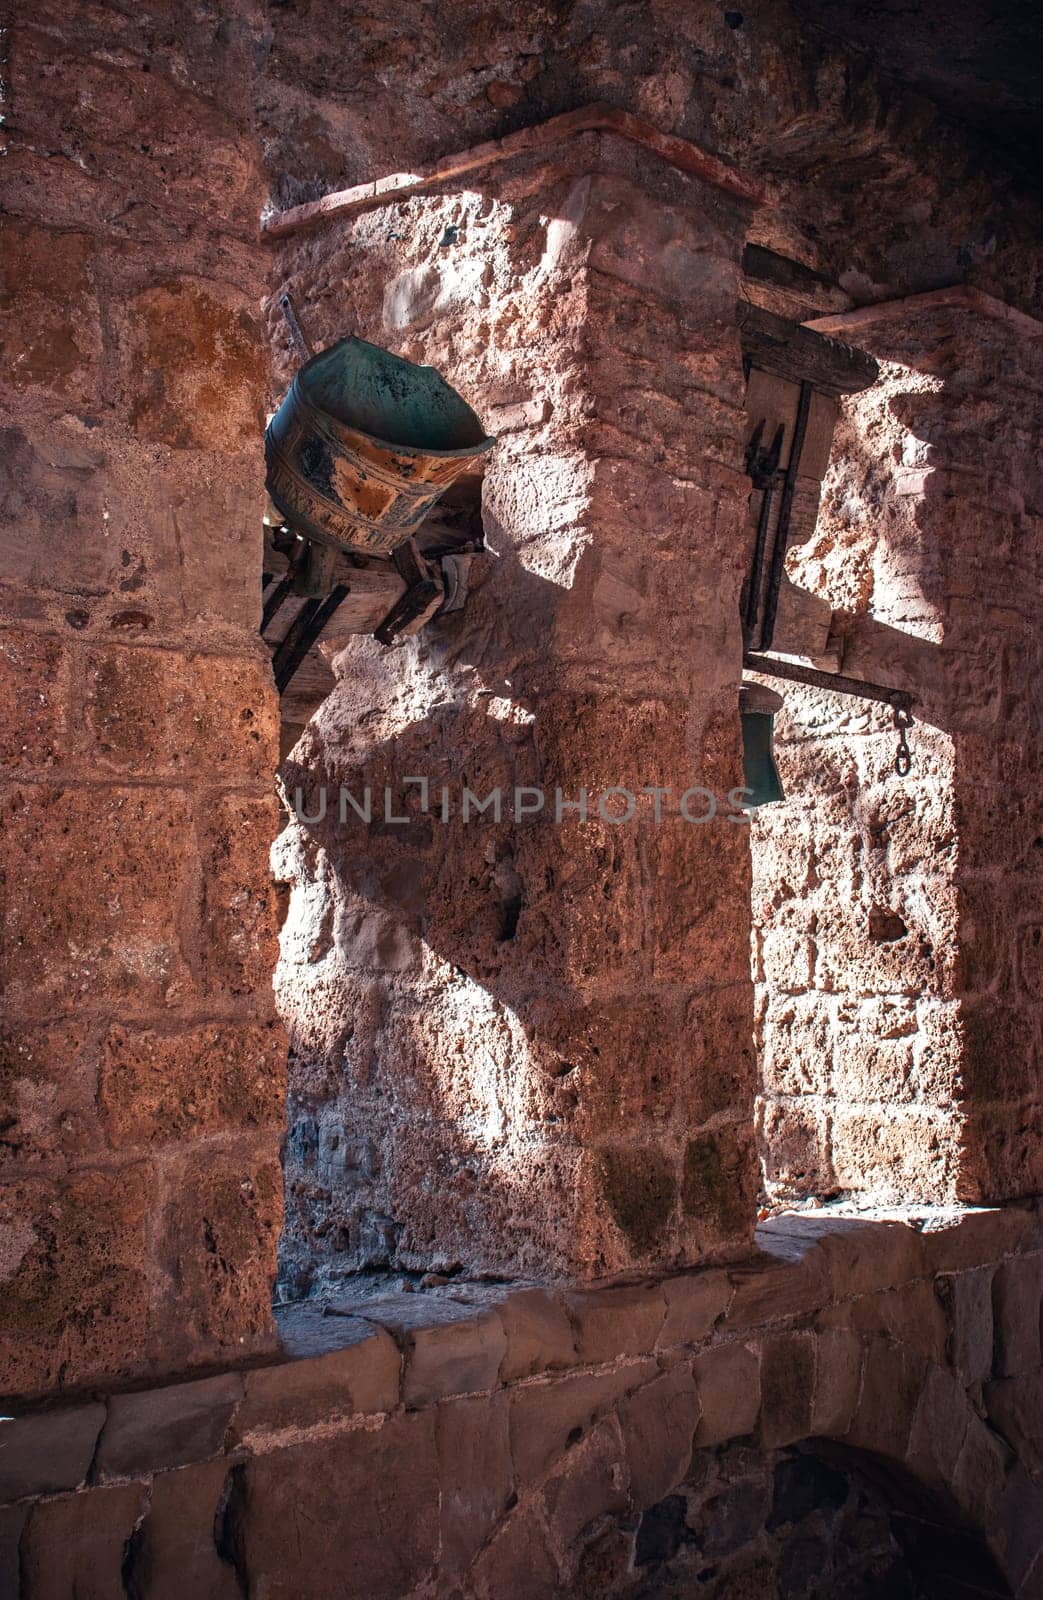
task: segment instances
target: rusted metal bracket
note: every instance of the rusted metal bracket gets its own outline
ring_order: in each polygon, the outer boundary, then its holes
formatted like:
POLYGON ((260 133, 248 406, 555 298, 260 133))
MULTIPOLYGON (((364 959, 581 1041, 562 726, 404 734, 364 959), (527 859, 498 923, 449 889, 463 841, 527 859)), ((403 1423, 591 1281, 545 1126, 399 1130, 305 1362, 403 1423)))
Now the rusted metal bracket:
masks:
POLYGON ((292 298, 288 290, 279 295, 278 304, 288 328, 292 345, 299 359, 302 363, 311 359, 314 354, 313 347, 305 334, 298 318, 292 298))
POLYGON ((410 539, 392 552, 391 558, 397 570, 407 584, 406 590, 374 632, 374 637, 385 646, 390 646, 400 632, 420 615, 440 593, 439 586, 427 575, 414 540, 410 539))
POLYGON ((336 610, 349 592, 348 585, 337 585, 324 600, 312 599, 305 602, 286 635, 274 652, 272 663, 276 687, 281 696, 309 651, 319 638, 336 610))
POLYGON ((853 697, 877 702, 907 711, 916 703, 916 696, 910 692, 804 666, 758 653, 748 651, 743 654, 743 666, 753 672, 853 697))
POLYGON ((899 776, 906 777, 911 769, 912 759, 906 735, 913 722, 912 708, 918 698, 910 692, 807 667, 748 651, 743 656, 744 668, 762 675, 890 706, 898 739, 894 768, 899 776))
POLYGON ((780 590, 788 544, 791 515, 806 435, 813 387, 809 380, 802 380, 800 389, 795 429, 785 476, 761 624, 759 646, 762 651, 770 648, 774 634, 780 590))
POLYGON ((752 639, 760 605, 760 593, 764 559, 775 491, 780 480, 779 464, 784 436, 784 425, 778 424, 771 446, 765 449, 762 444, 764 425, 763 419, 757 426, 746 452, 746 470, 755 488, 761 492, 762 497, 751 567, 747 580, 743 616, 746 638, 752 639))

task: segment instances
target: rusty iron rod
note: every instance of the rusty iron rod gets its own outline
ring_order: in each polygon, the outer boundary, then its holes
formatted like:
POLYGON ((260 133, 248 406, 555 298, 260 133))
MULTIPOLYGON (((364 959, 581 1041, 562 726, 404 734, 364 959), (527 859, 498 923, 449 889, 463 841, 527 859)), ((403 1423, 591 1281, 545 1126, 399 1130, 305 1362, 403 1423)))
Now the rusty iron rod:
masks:
POLYGON ((770 648, 773 638, 781 585, 788 543, 790 521, 809 416, 813 386, 805 379, 800 386, 795 429, 786 470, 763 610, 759 646, 762 651, 770 648))
POLYGON ((743 666, 753 672, 853 697, 882 703, 901 710, 909 710, 916 701, 916 697, 910 692, 811 668, 752 652, 744 652, 743 666))
POLYGON ((287 290, 279 296, 278 304, 288 328, 292 345, 302 363, 310 360, 314 353, 313 349, 302 328, 291 296, 287 290))

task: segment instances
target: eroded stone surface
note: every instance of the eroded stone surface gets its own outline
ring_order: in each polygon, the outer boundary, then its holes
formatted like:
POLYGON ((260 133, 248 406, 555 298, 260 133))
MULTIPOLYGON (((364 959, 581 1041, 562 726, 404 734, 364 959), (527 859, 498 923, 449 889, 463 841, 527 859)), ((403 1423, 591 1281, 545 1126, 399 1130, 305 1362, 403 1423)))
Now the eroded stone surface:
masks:
MULTIPOLYGON (((277 707, 258 625, 266 367, 254 222, 264 194, 250 106, 260 18, 246 5, 204 20, 170 4, 132 17, 101 6, 75 19, 49 3, 11 29, 4 97, 19 104, 17 150, 9 147, 2 373, 3 582, 0 603, 0 767, 4 840, 0 976, 5 992, 0 1388, 7 1397, 48 1396, 205 1366, 271 1344, 270 1289, 280 1208, 278 1171, 284 1056, 270 995, 273 911, 266 858, 275 818, 263 810, 277 758, 277 707)), ((67 1555, 58 1521, 48 1533, 57 1566, 46 1565, 41 1515, 27 1531, 26 1569, 41 1593, 61 1592, 67 1555)), ((129 1524, 75 1585, 83 1595, 118 1591, 123 1544, 138 1513, 129 1524)), ((99 1528, 124 1501, 116 1491, 97 1498, 99 1528)))
POLYGON ((741 1329, 707 1314, 728 1275, 715 1267, 670 1280, 673 1332, 658 1358, 634 1356, 632 1334, 642 1315, 662 1319, 662 1285, 583 1291, 587 1320, 599 1293, 606 1303, 596 1348, 566 1369, 559 1323, 533 1317, 535 1289, 456 1283, 394 1294, 360 1281, 341 1315, 314 1303, 281 1311, 286 1358, 263 1368, 112 1398, 97 1455, 92 1442, 103 1407, 84 1409, 30 1415, 7 1426, 50 1441, 54 1462, 70 1461, 69 1485, 91 1452, 90 1481, 120 1474, 129 1482, 71 1492, 56 1481, 42 1500, 36 1460, 2 1478, 13 1504, 2 1520, 16 1563, 37 1582, 101 1593, 117 1558, 126 1583, 171 1594, 175 1566, 220 1600, 238 1591, 499 1597, 505 1583, 553 1598, 632 1592, 634 1576, 658 1589, 697 1581, 724 1599, 756 1569, 795 1595, 843 1596, 847 1573, 907 1584, 955 1563, 990 1594, 1021 1583, 1039 1552, 1039 1374, 1007 1378, 991 1363, 985 1383, 962 1372, 952 1310, 972 1298, 982 1265, 922 1277, 923 1258, 894 1256, 891 1225, 878 1224, 896 1272, 892 1289, 818 1276, 819 1304, 809 1306, 804 1258, 772 1266, 782 1315, 741 1329), (494 1320, 503 1328, 525 1326, 525 1373, 478 1372, 475 1331, 494 1320), (920 1350, 910 1306, 926 1291, 951 1335, 920 1350), (862 1451, 873 1459, 870 1478, 861 1477, 862 1451), (297 1552, 291 1581, 285 1550, 297 1552))

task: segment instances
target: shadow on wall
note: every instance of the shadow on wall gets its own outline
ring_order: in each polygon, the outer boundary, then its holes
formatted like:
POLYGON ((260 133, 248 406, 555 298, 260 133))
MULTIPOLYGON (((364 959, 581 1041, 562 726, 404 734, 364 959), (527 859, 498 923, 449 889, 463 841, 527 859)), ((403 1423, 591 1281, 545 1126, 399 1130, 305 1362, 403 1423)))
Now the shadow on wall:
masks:
MULTIPOLYGON (((996 1600, 1014 1595, 980 1534, 968 1530, 956 1506, 927 1490, 909 1474, 867 1452, 814 1438, 798 1446, 772 1451, 757 1448, 751 1440, 695 1452, 687 1476, 674 1492, 644 1512, 637 1527, 632 1559, 640 1596, 660 1600, 697 1593, 713 1600, 737 1595, 791 1597, 795 1600, 949 1600, 963 1590, 996 1600)), ((575 1592, 587 1592, 582 1581, 605 1567, 621 1534, 615 1530, 597 1539, 582 1560, 575 1592)), ((631 1594, 632 1575, 628 1572, 618 1592, 631 1594)), ((616 1585, 597 1591, 611 1596, 616 1585)))
POLYGON ((1040 649, 1028 595, 1037 587, 1034 517, 1043 501, 1037 464, 1024 445, 1033 408, 1032 353, 1008 348, 1009 335, 962 312, 938 322, 872 330, 872 351, 889 365, 880 384, 848 405, 847 450, 832 472, 832 502, 802 581, 827 587, 848 613, 843 671, 917 693, 912 776, 902 781, 891 769, 895 738, 884 708, 860 708, 814 691, 790 690, 778 748, 788 802, 761 814, 754 826, 754 921, 760 928, 761 1138, 768 1183, 782 1196, 847 1192, 886 1202, 1002 1199, 1037 1192, 1043 1183, 1043 1119, 1037 1099, 1038 1025, 1031 1008, 1041 943, 1029 886, 1043 865, 1038 784, 1040 711, 1031 686, 1038 681, 1040 649))
POLYGON ((502 439, 485 479, 484 519, 492 557, 465 610, 389 656, 362 640, 338 659, 339 684, 285 767, 286 785, 318 816, 317 787, 375 790, 377 813, 368 825, 330 816, 284 835, 277 872, 296 884, 277 984, 293 1033, 284 1282, 293 1294, 313 1286, 316 1260, 342 1271, 366 1265, 595 1276, 748 1252, 755 1212, 747 828, 720 817, 705 828, 654 816, 650 795, 627 825, 544 814, 522 823, 421 814, 415 787, 407 826, 382 821, 379 796, 411 774, 478 794, 533 786, 574 801, 582 787, 700 784, 722 797, 740 784, 738 554, 730 529, 740 512, 742 360, 734 311, 748 208, 627 147, 586 134, 556 152, 554 168, 518 165, 477 191, 417 197, 291 247, 281 269, 314 337, 349 325, 443 371, 502 439), (678 353, 666 369, 650 357, 665 347, 678 353), (522 416, 501 428, 495 408, 522 416))
MULTIPOLYGON (((630 1253, 676 1265, 665 1245, 679 1203, 705 1223, 705 1251, 748 1234, 754 1196, 707 1138, 700 1168, 698 1132, 752 1093, 752 1050, 709 1070, 710 1043, 723 1001, 609 998, 615 972, 628 975, 650 945, 645 906, 664 884, 662 852, 679 826, 699 837, 703 872, 690 914, 715 938, 714 880, 746 847, 746 828, 721 816, 702 828, 680 823, 650 829, 652 799, 642 800, 645 822, 614 825, 597 818, 595 792, 629 778, 617 769, 611 711, 637 722, 645 708, 590 695, 569 697, 567 725, 555 680, 555 623, 563 588, 530 571, 504 541, 503 554, 486 559, 465 613, 445 620, 408 647, 433 709, 419 721, 402 721, 379 647, 362 640, 338 660, 339 686, 282 770, 287 793, 305 817, 324 819, 290 825, 281 843, 281 869, 294 884, 278 981, 284 1012, 294 1017, 283 1290, 306 1293, 318 1265, 340 1272, 384 1264, 493 1271, 509 1262, 535 1274, 571 1249, 572 1208, 559 1197, 581 1183, 583 1163, 599 1163, 613 1213, 595 1270, 613 1271, 611 1228, 623 1229, 630 1253), (635 1121, 652 1130, 679 1165, 690 1147, 681 1197, 661 1149, 627 1145, 635 1121), (508 819, 516 786, 544 792, 545 812, 518 826, 508 819), (463 785, 482 799, 499 787, 504 815, 460 815, 463 785), (555 787, 572 802, 585 784, 593 796, 585 827, 571 809, 554 822, 555 787), (342 785, 361 807, 370 789, 373 818, 367 825, 339 795, 342 785), (418 785, 403 784, 408 774, 429 778, 428 815, 418 785), (391 789, 391 814, 410 817, 406 825, 385 821, 384 787, 391 789), (447 784, 452 815, 442 823, 439 790, 447 784)), ((738 715, 729 700, 706 724, 704 758, 689 776, 723 797, 738 783, 738 715)), ((734 972, 734 1020, 746 1004, 744 930, 721 938, 721 968, 734 972)), ((638 783, 677 784, 669 746, 659 751, 650 726, 638 783)), ((582 556, 572 583, 584 584, 582 556)))

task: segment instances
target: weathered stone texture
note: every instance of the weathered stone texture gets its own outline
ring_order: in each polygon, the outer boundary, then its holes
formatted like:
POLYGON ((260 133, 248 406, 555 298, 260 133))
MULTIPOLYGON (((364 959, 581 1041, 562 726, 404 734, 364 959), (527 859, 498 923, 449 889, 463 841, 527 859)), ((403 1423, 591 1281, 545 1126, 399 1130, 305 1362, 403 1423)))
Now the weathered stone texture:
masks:
POLYGON ((1037 1191, 1039 1020, 1021 971, 1032 972, 1038 808, 1021 785, 1022 764, 1039 762, 1038 666, 1026 618, 1038 586, 1038 473, 1023 445, 1037 402, 1040 345, 972 308, 918 308, 915 299, 849 333, 883 361, 881 382, 846 405, 816 539, 800 554, 799 577, 843 610, 839 638, 843 672, 910 689, 918 696, 911 777, 903 781, 888 770, 893 744, 885 711, 790 686, 779 728, 779 760, 789 799, 758 814, 753 833, 763 1072, 761 1125, 770 1191, 775 1195, 859 1193, 881 1201, 995 1199, 1037 1191), (803 953, 780 964, 780 942, 793 938, 803 953))
POLYGON ((614 137, 579 136, 552 166, 528 158, 484 179, 483 189, 419 198, 360 217, 346 232, 286 247, 280 267, 317 340, 351 327, 417 361, 436 364, 494 427, 497 408, 541 402, 505 431, 485 471, 482 513, 492 553, 479 563, 465 621, 450 619, 390 655, 362 641, 337 660, 338 686, 283 773, 315 818, 321 782, 333 798, 325 820, 294 826, 281 848, 293 890, 277 989, 294 1038, 285 1273, 295 1289, 347 1265, 396 1263, 424 1269, 482 1262, 488 1269, 590 1276, 741 1252, 753 1220, 751 1004, 746 951, 748 861, 745 826, 728 820, 726 794, 740 782, 736 713, 738 554, 724 533, 746 489, 739 462, 741 371, 732 312, 747 209, 614 137), (407 825, 332 816, 337 784, 401 798, 406 773, 429 777, 430 801, 406 789, 407 825), (677 815, 678 796, 694 781, 719 795, 723 814, 702 827, 677 815), (461 817, 461 782, 483 799, 497 784, 505 790, 503 816, 461 817), (515 820, 512 791, 528 785, 545 791, 543 812, 515 820), (673 816, 663 813, 643 785, 671 788, 673 816), (455 787, 448 824, 438 814, 441 783, 455 787), (652 366, 664 340, 679 354, 676 367, 652 366), (554 803, 576 801, 587 789, 587 819, 554 803), (617 689, 627 673, 643 685, 640 699, 617 689))
MULTIPOLYGON (((18 122, 5 157, 3 429, 3 570, 0 576, 0 804, 3 814, 0 980, 5 990, 2 1291, 0 1391, 14 1397, 162 1374, 263 1348, 272 1338, 269 1297, 278 1222, 282 1054, 269 991, 274 919, 265 862, 275 820, 263 811, 277 756, 277 711, 267 662, 257 640, 265 357, 254 233, 262 191, 248 120, 258 23, 249 6, 224 8, 222 21, 165 5, 132 15, 102 5, 72 19, 65 6, 42 4, 6 33, 5 108, 18 122)), ((40 1543, 43 1513, 28 1531, 27 1570, 41 1593, 59 1593, 63 1579, 40 1543)), ((130 1525, 77 1590, 112 1594, 130 1525)))
POLYGON ((276 1365, 112 1397, 106 1404, 27 1416, 0 1426, 0 1556, 18 1600, 54 1592, 110 1596, 115 1572, 128 1593, 172 1597, 178 1580, 220 1600, 239 1594, 471 1597, 704 1593, 721 1600, 752 1593, 820 1600, 855 1594, 1034 1594, 1041 1535, 1039 1372, 1006 1377, 1015 1343, 1039 1326, 1038 1256, 1003 1255, 999 1241, 1040 1242, 1036 1207, 1000 1214, 931 1217, 933 1232, 842 1217, 778 1219, 759 1233, 779 1295, 743 1328, 707 1319, 729 1276, 741 1291, 750 1268, 707 1268, 667 1279, 674 1321, 664 1329, 661 1284, 577 1291, 569 1313, 595 1342, 565 1350, 555 1318, 534 1315, 542 1289, 456 1281, 404 1293, 360 1282, 349 1299, 299 1305, 280 1313, 285 1349, 276 1365), (961 1362, 957 1308, 978 1304, 981 1275, 994 1278, 1007 1337, 971 1377, 961 1362), (497 1374, 475 1330, 519 1328, 526 1326, 526 1371, 497 1374), (929 1352, 915 1344, 935 1304, 942 1331, 929 1352), (636 1354, 661 1327, 658 1357, 636 1354))

